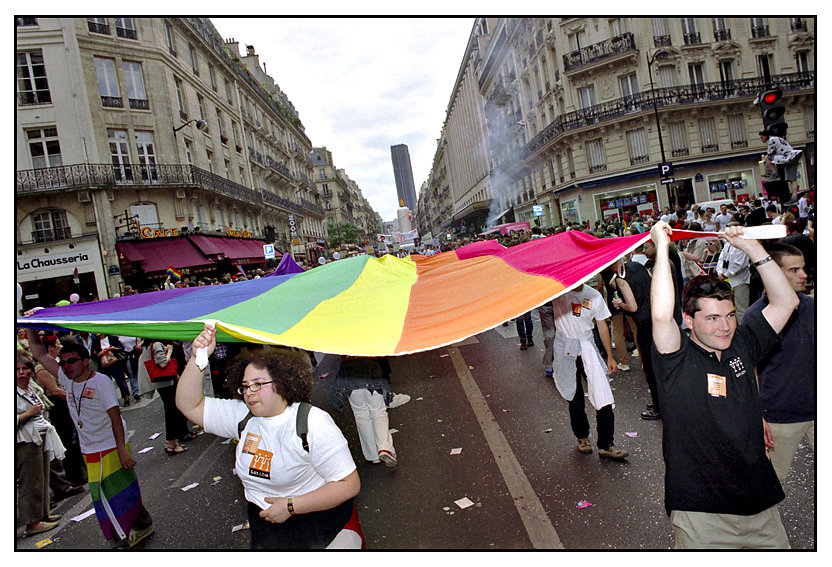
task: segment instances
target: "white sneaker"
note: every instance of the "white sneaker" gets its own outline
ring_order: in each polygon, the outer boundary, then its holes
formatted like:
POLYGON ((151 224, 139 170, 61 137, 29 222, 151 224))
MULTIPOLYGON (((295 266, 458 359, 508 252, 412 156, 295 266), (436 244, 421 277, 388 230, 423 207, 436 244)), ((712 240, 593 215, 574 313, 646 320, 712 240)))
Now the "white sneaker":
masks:
POLYGON ((630 365, 620 364, 618 366, 618 370, 625 372, 628 372, 630 369, 630 365))
POLYGON ((407 403, 411 400, 411 396, 404 394, 393 394, 392 400, 388 406, 388 410, 393 408, 398 407, 407 403))
POLYGON ((395 455, 389 451, 385 450, 379 450, 379 459, 384 462, 385 466, 391 469, 395 469, 397 465, 397 460, 395 455))
POLYGON ((639 357, 639 353, 638 348, 631 353, 631 356, 635 357, 639 357))

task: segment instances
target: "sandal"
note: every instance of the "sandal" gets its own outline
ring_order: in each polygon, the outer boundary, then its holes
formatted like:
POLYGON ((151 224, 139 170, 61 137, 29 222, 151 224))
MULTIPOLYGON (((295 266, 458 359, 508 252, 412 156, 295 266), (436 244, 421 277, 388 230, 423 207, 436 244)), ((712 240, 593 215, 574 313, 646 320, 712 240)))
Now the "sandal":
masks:
POLYGON ((169 455, 174 455, 182 453, 188 450, 187 446, 177 444, 173 447, 165 445, 164 448, 165 452, 169 455))

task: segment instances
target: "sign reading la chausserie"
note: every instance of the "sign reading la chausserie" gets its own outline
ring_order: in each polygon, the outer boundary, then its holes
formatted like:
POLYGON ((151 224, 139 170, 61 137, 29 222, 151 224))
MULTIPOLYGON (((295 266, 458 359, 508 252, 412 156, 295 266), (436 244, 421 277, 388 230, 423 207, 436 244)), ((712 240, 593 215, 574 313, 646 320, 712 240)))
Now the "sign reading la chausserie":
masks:
POLYGON ((17 259, 17 271, 20 273, 25 272, 29 273, 57 268, 91 264, 92 261, 87 253, 83 252, 70 252, 59 254, 41 255, 26 259, 17 259))

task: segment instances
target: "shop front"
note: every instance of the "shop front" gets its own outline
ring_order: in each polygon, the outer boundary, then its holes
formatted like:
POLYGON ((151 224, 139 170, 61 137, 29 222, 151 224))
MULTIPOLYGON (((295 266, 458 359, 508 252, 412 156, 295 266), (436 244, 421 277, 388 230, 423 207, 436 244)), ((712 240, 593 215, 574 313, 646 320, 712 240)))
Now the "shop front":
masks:
POLYGON ((89 237, 56 242, 42 243, 18 247, 16 259, 16 278, 23 291, 22 303, 24 311, 36 306, 50 307, 62 300, 68 300, 73 293, 78 294, 82 302, 108 298, 105 271, 97 238, 89 237))
POLYGON ((707 200, 732 199, 737 203, 741 202, 747 199, 752 200, 760 190, 755 192, 754 177, 753 169, 745 169, 745 170, 726 172, 707 175, 707 185, 709 193, 707 200))
POLYGON ((607 222, 630 222, 634 217, 651 215, 659 210, 657 194, 653 185, 645 186, 601 193, 593 195, 600 214, 600 218, 607 222))

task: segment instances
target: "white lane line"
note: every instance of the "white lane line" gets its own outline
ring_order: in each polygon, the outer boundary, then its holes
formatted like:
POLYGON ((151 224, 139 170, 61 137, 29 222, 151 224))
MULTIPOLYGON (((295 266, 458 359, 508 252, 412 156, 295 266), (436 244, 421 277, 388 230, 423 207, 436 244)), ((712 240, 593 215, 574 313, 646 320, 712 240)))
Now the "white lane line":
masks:
POLYGON ((473 378, 467 364, 456 347, 448 347, 448 351, 460 381, 512 497, 534 549, 563 549, 563 546, 541 503, 489 408, 486 400, 473 378))

